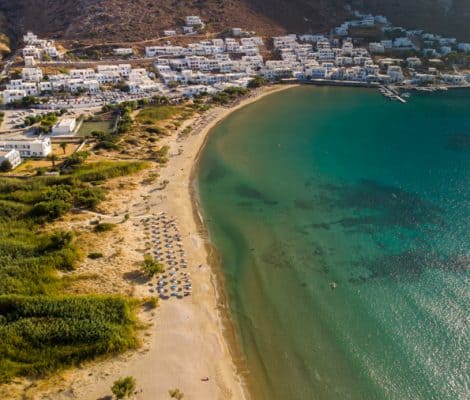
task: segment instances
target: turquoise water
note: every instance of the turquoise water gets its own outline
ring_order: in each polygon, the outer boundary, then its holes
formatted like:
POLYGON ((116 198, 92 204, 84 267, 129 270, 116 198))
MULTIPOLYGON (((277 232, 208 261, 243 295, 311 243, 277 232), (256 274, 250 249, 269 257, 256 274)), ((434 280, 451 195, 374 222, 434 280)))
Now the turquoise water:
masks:
POLYGON ((250 371, 249 379, 257 400, 338 399, 470 399, 469 357, 470 341, 469 320, 470 202, 470 90, 413 95, 407 104, 390 102, 375 91, 356 89, 300 87, 270 96, 233 114, 216 127, 201 158, 198 180, 201 203, 212 241, 220 252, 233 319, 250 371))

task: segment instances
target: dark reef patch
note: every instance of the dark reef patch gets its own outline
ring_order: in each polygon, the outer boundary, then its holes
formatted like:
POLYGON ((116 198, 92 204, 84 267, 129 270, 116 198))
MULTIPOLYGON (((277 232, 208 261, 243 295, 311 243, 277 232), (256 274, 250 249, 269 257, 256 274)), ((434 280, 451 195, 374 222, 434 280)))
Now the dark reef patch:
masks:
MULTIPOLYGON (((401 227, 415 230, 418 226, 427 224, 438 225, 443 225, 442 211, 432 203, 414 194, 397 187, 383 185, 371 180, 363 180, 351 185, 319 185, 322 191, 320 195, 321 201, 315 203, 319 207, 349 210, 353 209, 363 214, 356 217, 343 218, 335 221, 323 222, 311 225, 312 228, 320 228, 325 229, 334 224, 338 224, 347 230, 353 228, 363 231, 369 231, 391 227, 401 227)), ((297 205, 306 206, 313 203, 303 201, 297 205)))
POLYGON ((212 167, 205 177, 204 181, 211 182, 215 182, 222 179, 226 176, 227 172, 227 170, 219 163, 214 162, 212 167))
POLYGON ((448 136, 447 139, 446 147, 448 150, 457 151, 469 151, 470 149, 470 134, 465 133, 461 133, 459 134, 453 134, 448 136))
POLYGON ((253 188, 246 184, 240 184, 235 186, 235 191, 238 196, 241 197, 260 201, 267 205, 273 206, 278 204, 278 202, 269 198, 259 191, 253 188))

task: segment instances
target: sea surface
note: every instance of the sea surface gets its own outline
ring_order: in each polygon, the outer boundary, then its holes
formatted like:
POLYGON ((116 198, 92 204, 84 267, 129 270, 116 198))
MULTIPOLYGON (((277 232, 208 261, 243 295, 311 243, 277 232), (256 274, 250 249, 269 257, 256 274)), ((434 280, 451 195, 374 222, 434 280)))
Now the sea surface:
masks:
POLYGON ((234 113, 215 128, 201 157, 197 181, 200 199, 211 240, 219 252, 234 325, 250 371, 249 378, 256 400, 415 399, 457 400, 470 399, 470 292, 469 288, 470 238, 470 91, 463 90, 438 93, 413 93, 407 104, 389 101, 374 90, 345 88, 320 88, 303 86, 272 95, 234 113))

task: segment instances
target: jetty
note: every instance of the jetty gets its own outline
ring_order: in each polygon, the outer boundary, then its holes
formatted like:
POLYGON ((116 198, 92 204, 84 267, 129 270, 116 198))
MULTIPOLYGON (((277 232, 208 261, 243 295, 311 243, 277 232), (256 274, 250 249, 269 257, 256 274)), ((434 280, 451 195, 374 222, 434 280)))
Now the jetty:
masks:
POLYGON ((395 100, 400 102, 402 103, 406 103, 406 100, 402 97, 400 95, 398 91, 393 88, 389 86, 380 86, 379 89, 380 93, 384 94, 383 95, 391 100, 395 100))

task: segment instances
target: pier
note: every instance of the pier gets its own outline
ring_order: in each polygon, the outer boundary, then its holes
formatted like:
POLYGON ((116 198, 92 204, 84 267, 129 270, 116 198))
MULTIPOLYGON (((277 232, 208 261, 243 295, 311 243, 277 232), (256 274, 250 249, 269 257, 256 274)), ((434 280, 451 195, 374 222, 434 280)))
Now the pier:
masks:
POLYGON ((402 98, 396 90, 390 87, 386 86, 380 86, 379 89, 380 93, 384 94, 383 95, 391 100, 395 100, 400 102, 402 103, 406 103, 406 100, 402 98))

